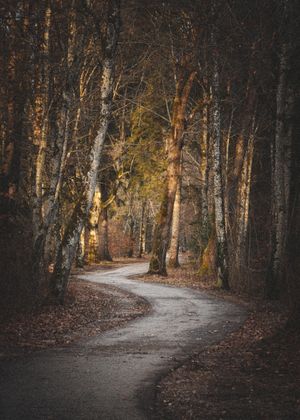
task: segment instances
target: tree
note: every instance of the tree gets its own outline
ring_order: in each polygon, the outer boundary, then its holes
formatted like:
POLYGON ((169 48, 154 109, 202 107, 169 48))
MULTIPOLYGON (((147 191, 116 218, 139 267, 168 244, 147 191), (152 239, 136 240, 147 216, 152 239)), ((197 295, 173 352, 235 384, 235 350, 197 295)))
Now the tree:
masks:
POLYGON ((118 1, 108 3, 107 14, 106 31, 104 40, 105 44, 102 60, 102 76, 100 88, 101 107, 99 118, 100 124, 93 142, 87 159, 88 163, 88 170, 84 180, 85 188, 83 199, 74 210, 68 226, 67 226, 59 248, 58 257, 55 265, 52 283, 55 294, 62 300, 66 289, 72 263, 74 259, 80 236, 82 230, 91 208, 96 186, 102 148, 104 143, 109 121, 111 108, 111 99, 113 83, 116 45, 119 28, 119 13, 120 5, 118 1))
MULTIPOLYGON (((152 254, 148 274, 159 274, 166 275, 166 256, 170 238, 173 210, 178 182, 180 169, 180 161, 184 135, 187 118, 187 106, 192 87, 197 74, 194 58, 191 50, 181 43, 187 42, 191 39, 195 40, 194 35, 191 16, 182 11, 173 28, 168 20, 169 28, 169 36, 171 47, 170 55, 175 84, 175 90, 172 105, 172 115, 170 119, 170 128, 165 140, 167 153, 167 166, 165 188, 161 206, 157 219, 152 248, 152 254), (175 30, 179 31, 182 37, 180 40, 175 35, 175 30)), ((167 8, 167 17, 169 12, 167 8)))
POLYGON ((169 257, 168 266, 171 267, 177 268, 180 266, 179 259, 179 250, 180 228, 180 221, 181 199, 181 178, 179 174, 179 176, 177 187, 174 204, 172 220, 171 235, 169 251, 169 257))
MULTIPOLYGON (((92 204, 102 147, 106 134, 110 116, 116 45, 119 28, 119 5, 117 1, 100 3, 72 1, 65 2, 44 0, 37 5, 27 1, 14 3, 11 7, 4 8, 4 15, 10 19, 12 24, 7 27, 2 23, 2 27, 15 42, 11 49, 13 55, 18 58, 14 65, 18 67, 18 85, 24 87, 25 95, 20 102, 13 100, 14 108, 22 105, 22 113, 18 115, 12 110, 11 127, 20 132, 19 143, 13 154, 18 157, 17 164, 13 166, 13 178, 21 180, 13 189, 14 211, 7 215, 11 222, 11 230, 5 234, 9 252, 13 254, 16 241, 15 232, 21 232, 28 245, 28 272, 26 276, 37 296, 46 296, 51 290, 59 299, 63 299, 70 269, 77 246, 80 234, 92 204), (24 51, 17 45, 20 27, 26 40, 24 51), (19 71, 24 64, 28 72, 19 71), (82 153, 85 149, 86 158, 82 160, 82 153), (89 119, 91 111, 95 120, 89 119), (20 117, 23 125, 19 125, 20 117)), ((21 272, 17 274, 13 267, 6 268, 7 278, 15 278, 15 283, 20 273, 24 278, 24 263, 19 256, 21 272)))

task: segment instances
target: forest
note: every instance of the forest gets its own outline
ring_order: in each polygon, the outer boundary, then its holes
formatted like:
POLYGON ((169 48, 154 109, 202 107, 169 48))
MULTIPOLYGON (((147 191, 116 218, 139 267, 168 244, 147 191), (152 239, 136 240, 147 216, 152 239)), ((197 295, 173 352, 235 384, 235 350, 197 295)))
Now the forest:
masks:
POLYGON ((300 92, 300 3, 296 0, 120 0, 1 0, 0 5, 0 270, 0 304, 3 314, 9 317, 12 309, 22 310, 48 300, 63 306, 74 269, 120 258, 147 258, 149 276, 164 276, 187 260, 201 281, 220 289, 258 299, 281 302, 288 310, 288 326, 300 328, 300 92))
POLYGON ((143 1, 128 1, 122 5, 115 1, 33 1, 2 2, 1 13, 1 226, 1 295, 6 303, 11 298, 42 298, 50 294, 63 301, 72 265, 112 259, 111 254, 127 256, 151 254, 149 272, 166 274, 166 255, 169 248, 169 265, 178 265, 178 249, 191 252, 199 267, 199 274, 213 278, 219 286, 269 298, 283 297, 291 306, 295 317, 299 316, 300 287, 299 276, 299 126, 299 6, 297 1, 186 1, 154 2, 146 7, 143 1))

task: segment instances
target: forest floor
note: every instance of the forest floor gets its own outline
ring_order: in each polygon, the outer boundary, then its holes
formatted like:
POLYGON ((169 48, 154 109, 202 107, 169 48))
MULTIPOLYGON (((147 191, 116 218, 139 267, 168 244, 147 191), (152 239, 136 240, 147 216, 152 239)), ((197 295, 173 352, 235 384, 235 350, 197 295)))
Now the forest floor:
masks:
POLYGON ((201 282, 198 275, 186 266, 175 270, 169 269, 169 277, 153 276, 135 276, 140 281, 155 282, 207 291, 217 297, 243 305, 248 309, 249 315, 244 325, 221 342, 197 353, 196 348, 194 355, 181 366, 174 370, 157 385, 157 401, 156 411, 161 419, 183 420, 190 419, 263 419, 267 420, 292 419, 300 419, 300 331, 286 329, 287 313, 279 303, 260 300, 251 301, 244 296, 238 296, 215 288, 210 284, 201 282))
POLYGON ((129 321, 146 313, 150 306, 143 300, 133 294, 122 291, 112 286, 96 284, 80 280, 77 276, 84 272, 90 272, 98 270, 109 270, 123 266, 127 263, 133 263, 134 259, 128 260, 120 259, 110 263, 95 264, 84 269, 74 269, 71 279, 64 305, 56 305, 50 302, 35 306, 29 310, 19 311, 12 315, 9 321, 2 315, 3 320, 0 324, 0 356, 4 357, 14 350, 32 350, 66 345, 81 338, 95 335, 111 329, 123 326, 129 321), (130 310, 124 310, 123 300, 130 301, 130 310))
MULTIPOLYGON (((169 277, 151 276, 136 276, 137 279, 148 282, 155 282, 204 290, 218 297, 246 306, 249 316, 244 325, 221 342, 204 350, 195 350, 194 355, 181 366, 174 370, 157 385, 157 402, 156 411, 159 419, 296 419, 300 419, 300 331, 285 330, 287 314, 281 305, 260 300, 250 302, 247 298, 216 290, 208 284, 199 282, 199 278, 190 268, 185 267, 169 271, 169 277)), ((131 294, 110 286, 94 284, 79 280, 74 276, 71 281, 65 306, 46 305, 37 307, 29 313, 17 315, 8 323, 0 325, 0 357, 13 348, 19 348, 30 350, 67 344, 82 337, 98 334, 109 329, 122 326, 128 321, 147 312, 149 308, 145 301, 131 294), (130 299, 130 311, 126 310, 122 315, 122 299, 130 299)), ((89 267, 89 271, 114 268, 124 265, 126 261, 120 260, 113 263, 89 267)), ((79 270, 73 274, 79 274, 83 271, 79 270)))

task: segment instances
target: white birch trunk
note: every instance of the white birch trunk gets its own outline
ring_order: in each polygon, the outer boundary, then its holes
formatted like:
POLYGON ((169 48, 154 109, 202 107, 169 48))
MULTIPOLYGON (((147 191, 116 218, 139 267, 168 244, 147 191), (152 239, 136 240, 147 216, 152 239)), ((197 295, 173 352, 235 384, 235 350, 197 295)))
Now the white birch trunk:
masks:
POLYGON ((215 218, 216 242, 216 249, 217 253, 216 257, 217 271, 217 283, 219 287, 225 288, 229 288, 228 279, 228 265, 227 246, 225 224, 225 218, 223 192, 222 167, 221 162, 221 122, 219 93, 219 72, 217 58, 215 55, 214 60, 214 64, 212 84, 213 94, 213 158, 214 180, 214 196, 215 218))

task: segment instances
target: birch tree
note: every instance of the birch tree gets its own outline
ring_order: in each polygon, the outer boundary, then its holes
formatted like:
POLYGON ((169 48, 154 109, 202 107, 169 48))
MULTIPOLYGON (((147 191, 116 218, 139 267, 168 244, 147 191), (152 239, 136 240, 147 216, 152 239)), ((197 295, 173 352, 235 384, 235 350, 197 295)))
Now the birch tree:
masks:
POLYGON ((114 75, 115 55, 117 40, 119 29, 119 21, 120 5, 118 1, 111 1, 108 6, 105 37, 104 38, 104 48, 102 60, 102 75, 100 85, 100 95, 101 105, 99 119, 100 124, 90 150, 87 160, 88 170, 84 180, 85 189, 83 199, 78 204, 74 210, 70 222, 66 228, 59 248, 58 255, 55 265, 52 281, 53 293, 61 300, 63 300, 67 284, 72 263, 74 259, 82 230, 91 208, 96 186, 101 154, 108 126, 111 109, 111 104, 114 75))
POLYGON ((224 183, 222 175, 222 164, 221 159, 222 147, 221 120, 220 97, 220 86, 219 63, 216 48, 215 34, 212 30, 212 44, 214 49, 213 54, 212 79, 211 85, 212 87, 212 119, 213 155, 214 187, 214 213, 215 221, 216 243, 216 248, 217 282, 218 286, 226 289, 229 288, 228 275, 228 248, 225 224, 225 211, 223 189, 224 183))

